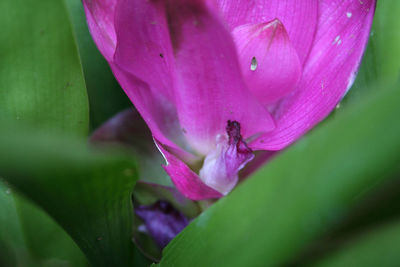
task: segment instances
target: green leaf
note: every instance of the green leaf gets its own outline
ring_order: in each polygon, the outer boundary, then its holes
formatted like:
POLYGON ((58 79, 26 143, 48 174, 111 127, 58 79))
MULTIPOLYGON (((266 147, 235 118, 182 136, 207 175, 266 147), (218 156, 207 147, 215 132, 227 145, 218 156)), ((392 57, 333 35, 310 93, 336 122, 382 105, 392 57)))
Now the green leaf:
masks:
POLYGON ((17 262, 20 264, 25 261, 28 253, 22 232, 22 228, 18 216, 16 206, 10 187, 6 184, 0 179, 0 266, 17 266, 17 262), (3 229, 7 229, 6 231, 3 229))
POLYGON ((88 150, 86 142, 55 136, 45 133, 37 133, 29 129, 19 128, 14 128, 8 124, 2 123, 5 128, 0 134, 0 174, 6 181, 40 206, 54 218, 71 236, 84 252, 93 266, 129 266, 133 263, 132 224, 132 218, 133 212, 131 200, 131 193, 137 178, 136 169, 133 159, 124 154, 109 152, 93 152, 88 150))
POLYGON ((399 249, 400 245, 400 222, 396 221, 373 230, 362 234, 357 238, 348 243, 339 250, 334 253, 314 266, 326 267, 359 266, 368 267, 383 266, 388 267, 392 266, 394 267, 398 266, 400 259, 399 249))
POLYGON ((400 170, 399 160, 400 148, 400 125, 398 121, 400 93, 397 86, 389 89, 381 87, 373 94, 349 107, 333 120, 326 122, 325 126, 318 129, 273 160, 240 185, 228 196, 220 200, 196 219, 165 248, 160 266, 277 266, 285 264, 302 251, 309 242, 316 239, 330 227, 340 221, 352 205, 356 202, 367 192, 384 181, 391 178, 393 173, 400 170))
MULTIPOLYGON (((16 191, 13 195, 15 202, 22 231, 26 245, 26 250, 29 251, 29 262, 25 263, 25 265, 32 266, 55 266, 58 261, 62 266, 75 267, 88 266, 86 258, 80 249, 67 233, 47 214, 41 209, 28 200, 21 196, 16 191)), ((19 254, 16 258, 20 258, 19 254)))
POLYGON ((52 220, 48 215, 15 192, 5 183, 0 181, 0 266, 63 266, 67 267, 78 266, 87 266, 87 262, 85 257, 81 251, 61 227, 52 220))
MULTIPOLYGON (((66 8, 62 0, 45 0, 41 1, 25 0, 6 0, 0 2, 0 23, 2 27, 0 38, 2 57, 0 68, 0 119, 7 119, 29 124, 42 129, 55 130, 74 135, 86 135, 88 130, 88 100, 80 62, 74 37, 66 8)), ((45 213, 16 194, 10 194, 8 198, 0 199, 0 204, 5 215, 4 225, 1 235, 7 235, 11 232, 14 238, 3 238, 3 246, 12 252, 18 264, 22 266, 48 266, 45 264, 56 264, 57 258, 65 265, 69 263, 75 266, 82 265, 85 261, 80 251, 68 235, 50 218, 45 213), (4 231, 4 229, 14 229, 13 231, 4 231)), ((24 166, 17 166, 14 162, 16 169, 24 166)), ((2 125, 3 130, 8 125, 2 125)))
POLYGON ((65 0, 71 15, 71 17, 76 35, 84 72, 88 93, 90 105, 90 119, 92 128, 96 128, 104 122, 120 111, 132 105, 130 101, 115 79, 106 61, 100 53, 94 43, 88 29, 82 3, 82 0, 65 0))
POLYGON ((0 5, 0 24, 2 28, 0 36, 1 57, 0 70, 0 119, 12 119, 33 124, 42 128, 62 130, 67 133, 85 135, 88 129, 88 103, 86 89, 76 45, 63 0, 1 0, 0 5))

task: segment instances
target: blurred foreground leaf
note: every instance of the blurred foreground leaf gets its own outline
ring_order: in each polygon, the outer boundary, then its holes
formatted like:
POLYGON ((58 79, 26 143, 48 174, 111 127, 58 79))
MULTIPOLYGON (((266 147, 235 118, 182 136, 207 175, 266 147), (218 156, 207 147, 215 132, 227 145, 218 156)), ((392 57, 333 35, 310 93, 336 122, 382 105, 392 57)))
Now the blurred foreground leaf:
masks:
POLYGON ((164 249, 160 266, 273 266, 285 264, 303 250, 305 246, 343 218, 349 208, 371 189, 392 177, 393 173, 400 171, 400 126, 398 122, 400 91, 397 87, 388 88, 378 87, 374 93, 349 107, 338 116, 303 139, 258 171, 226 197, 220 200, 196 219, 164 249))
MULTIPOLYGON (((57 223, 47 214, 33 203, 16 192, 13 192, 13 194, 19 218, 19 223, 21 227, 29 257, 27 262, 21 266, 54 267, 52 266, 79 267, 88 266, 86 258, 80 249, 77 245, 58 223, 57 223)), ((17 255, 18 261, 20 261, 20 255, 17 255)))
POLYGON ((28 254, 22 233, 22 229, 18 217, 16 206, 12 192, 10 188, 0 179, 0 229, 8 229, 0 231, 0 266, 15 266, 19 263, 24 262, 28 254))
POLYGON ((87 149, 86 143, 71 139, 47 134, 40 134, 22 129, 12 127, 5 123, 1 123, 6 128, 0 134, 0 174, 8 183, 31 199, 51 215, 71 236, 85 253, 93 266, 129 266, 133 263, 132 226, 132 212, 131 193, 137 177, 135 165, 133 159, 122 154, 93 152, 87 149))
POLYGON ((343 248, 331 255, 321 262, 315 265, 322 267, 332 267, 353 266, 374 267, 378 266, 393 267, 399 266, 400 258, 399 248, 400 246, 400 222, 396 221, 369 232, 362 234, 359 238, 348 243, 343 248))
POLYGON ((18 194, 0 179, 0 266, 10 267, 11 266, 53 267, 57 266, 70 267, 74 267, 87 266, 87 262, 82 252, 61 227, 40 209, 18 194))
MULTIPOLYGON (((72 135, 86 135, 88 130, 88 100, 82 70, 72 29, 66 8, 63 0, 5 0, 0 2, 0 22, 2 29, 0 36, 1 59, 0 66, 0 119, 8 119, 31 125, 37 128, 60 131, 72 135)), ((15 258, 15 264, 22 266, 80 266, 86 262, 81 252, 64 230, 41 210, 17 194, 10 194, 11 190, 6 186, 7 195, 0 199, 1 214, 4 218, 0 233, 0 238, 4 243, 4 250, 12 251, 12 255, 8 259, 15 258)), ((23 169, 24 165, 18 165, 19 159, 11 165, 18 169, 23 169)), ((7 142, 11 136, 1 135, 1 142, 7 142)), ((13 148, 23 154, 23 148, 20 144, 13 148)), ((2 132, 9 127, 5 124, 1 124, 2 132)), ((0 152, 6 155, 9 150, 4 150, 0 152)), ((31 140, 29 134, 24 142, 31 140)), ((0 257, 3 261, 8 257, 0 257)))
POLYGON ((71 26, 63 0, 1 0, 0 5, 0 23, 1 27, 0 42, 1 59, 0 64, 0 119, 6 118, 30 123, 41 128, 52 129, 60 129, 66 133, 86 135, 88 128, 88 100, 83 75, 71 26))

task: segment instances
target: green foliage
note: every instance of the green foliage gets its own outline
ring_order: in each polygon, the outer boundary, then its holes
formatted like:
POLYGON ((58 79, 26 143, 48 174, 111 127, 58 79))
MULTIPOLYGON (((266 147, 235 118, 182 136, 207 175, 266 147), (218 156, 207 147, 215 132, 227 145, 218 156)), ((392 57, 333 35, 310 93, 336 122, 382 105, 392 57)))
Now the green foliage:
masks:
POLYGON ((400 261, 400 254, 397 252, 400 245, 400 223, 396 221, 378 228, 362 234, 357 238, 346 244, 339 250, 316 265, 322 267, 334 267, 353 266, 374 267, 376 266, 397 267, 400 261))
POLYGON ((72 139, 38 133, 8 126, 9 130, 0 133, 0 174, 5 180, 48 212, 71 236, 85 253, 91 263, 95 266, 127 266, 133 262, 133 246, 131 240, 132 211, 131 194, 137 175, 133 158, 112 152, 106 153, 92 152, 86 148, 86 144, 72 139))
POLYGON ((376 185, 392 177, 400 168, 398 156, 400 152, 400 124, 393 124, 400 112, 399 100, 400 92, 397 87, 385 89, 381 86, 379 91, 348 108, 336 117, 283 153, 239 186, 228 196, 220 200, 196 219, 165 248, 160 266, 273 266, 285 264, 305 249, 308 243, 315 239, 340 220, 357 200, 376 185))
POLYGON ((9 118, 38 126, 42 128, 61 130, 67 133, 85 135, 88 129, 88 103, 86 90, 76 46, 66 10, 63 1, 57 0, 2 0, 0 4, 0 24, 2 28, 0 36, 0 46, 2 53, 0 67, 0 119, 9 118))

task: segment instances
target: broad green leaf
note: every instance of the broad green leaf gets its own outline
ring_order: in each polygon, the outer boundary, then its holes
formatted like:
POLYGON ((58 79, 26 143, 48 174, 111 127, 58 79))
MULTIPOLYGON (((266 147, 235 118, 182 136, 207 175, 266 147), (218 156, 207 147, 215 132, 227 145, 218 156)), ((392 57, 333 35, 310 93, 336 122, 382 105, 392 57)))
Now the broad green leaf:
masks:
POLYGON ((120 111, 132 105, 128 98, 118 84, 113 75, 106 61, 100 53, 94 43, 88 29, 82 3, 82 0, 65 0, 70 13, 77 39, 77 41, 82 62, 88 93, 90 105, 90 119, 92 128, 96 128, 104 122, 120 111))
POLYGON ((357 266, 370 267, 382 266, 387 267, 391 266, 395 267, 399 265, 400 259, 399 247, 400 247, 400 221, 396 221, 391 223, 370 231, 360 234, 359 238, 351 241, 334 253, 314 266, 327 267, 357 266))
POLYGON ((33 124, 42 128, 62 130, 67 133, 85 135, 88 129, 88 100, 80 62, 74 38, 65 6, 63 0, 1 0, 0 5, 0 24, 2 29, 0 36, 1 57, 0 66, 0 119, 12 119, 33 124))
MULTIPOLYGON (((74 38, 68 15, 63 0, 45 0, 41 1, 25 0, 5 0, 0 2, 0 22, 2 29, 0 36, 0 44, 2 53, 0 65, 0 118, 19 121, 34 125, 38 128, 61 131, 75 135, 86 135, 88 128, 88 103, 85 84, 74 38)), ((57 258, 66 266, 68 260, 74 266, 83 261, 82 254, 71 239, 57 224, 38 208, 16 194, 11 194, 7 199, 0 199, 3 214, 5 215, 4 226, 0 228, 0 235, 6 235, 10 233, 7 229, 14 228, 18 225, 18 229, 11 231, 15 240, 22 240, 15 244, 9 239, 4 246, 13 251, 19 265, 26 266, 56 264, 57 258)), ((8 126, 2 124, 2 130, 8 126)))
POLYGON ((109 152, 93 152, 87 149, 86 143, 71 139, 19 128, 14 128, 2 122, 6 127, 0 134, 0 175, 11 185, 32 200, 54 218, 71 236, 84 252, 93 266, 129 266, 133 263, 132 226, 132 212, 131 193, 136 180, 136 169, 133 159, 124 154, 109 152))
POLYGON ((304 249, 307 244, 322 234, 331 226, 340 221, 352 205, 358 201, 367 192, 384 181, 391 178, 393 173, 400 170, 399 158, 400 152, 400 125, 398 121, 400 93, 397 87, 390 88, 380 87, 374 93, 349 107, 340 114, 286 151, 258 171, 226 197, 220 200, 196 219, 164 249, 160 266, 280 266, 291 260, 304 249))

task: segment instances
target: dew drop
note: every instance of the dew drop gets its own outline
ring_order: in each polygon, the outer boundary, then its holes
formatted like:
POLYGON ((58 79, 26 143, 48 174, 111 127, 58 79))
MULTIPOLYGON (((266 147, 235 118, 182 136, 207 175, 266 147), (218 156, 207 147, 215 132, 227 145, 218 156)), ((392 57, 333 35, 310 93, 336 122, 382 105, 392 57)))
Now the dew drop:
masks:
POLYGON ((256 57, 254 56, 251 61, 251 65, 250 67, 251 71, 255 71, 257 68, 258 63, 256 57))

